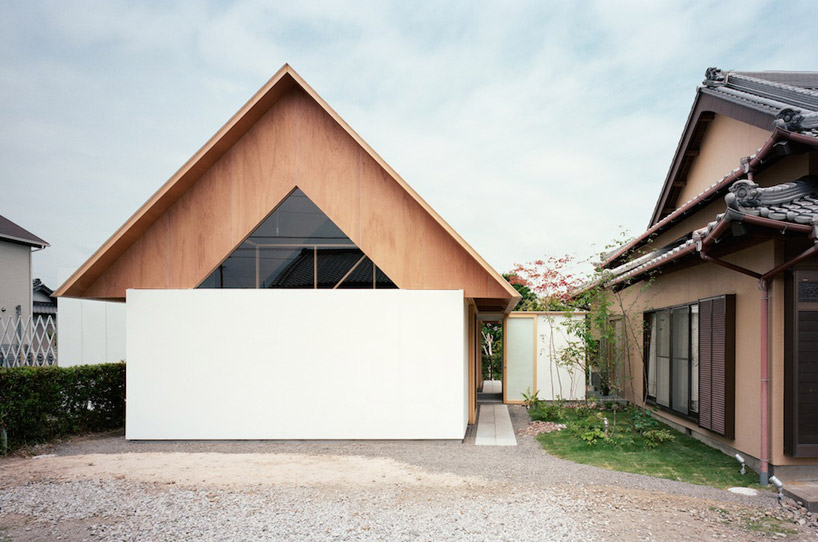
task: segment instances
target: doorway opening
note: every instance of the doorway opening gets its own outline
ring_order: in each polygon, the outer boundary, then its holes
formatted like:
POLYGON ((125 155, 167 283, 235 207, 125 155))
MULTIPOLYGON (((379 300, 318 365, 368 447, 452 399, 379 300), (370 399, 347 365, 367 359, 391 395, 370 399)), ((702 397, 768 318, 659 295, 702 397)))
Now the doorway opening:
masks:
POLYGON ((503 348, 504 326, 502 316, 486 316, 478 316, 478 324, 480 352, 478 367, 478 403, 503 403, 503 348))

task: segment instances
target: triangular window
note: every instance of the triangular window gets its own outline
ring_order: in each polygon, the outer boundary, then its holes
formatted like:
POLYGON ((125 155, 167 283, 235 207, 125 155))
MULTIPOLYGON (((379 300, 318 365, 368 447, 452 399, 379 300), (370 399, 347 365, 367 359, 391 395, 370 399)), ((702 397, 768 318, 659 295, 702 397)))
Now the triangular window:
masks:
POLYGON ((244 241, 231 255, 227 257, 199 287, 208 288, 397 288, 394 283, 297 187, 244 241))

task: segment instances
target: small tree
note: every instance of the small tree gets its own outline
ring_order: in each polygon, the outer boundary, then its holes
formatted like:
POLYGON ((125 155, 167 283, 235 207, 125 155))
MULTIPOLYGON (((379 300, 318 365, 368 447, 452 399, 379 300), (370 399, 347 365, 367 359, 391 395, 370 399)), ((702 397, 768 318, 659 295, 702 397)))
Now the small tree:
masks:
POLYGON ((489 380, 495 380, 501 377, 502 373, 502 324, 493 322, 487 322, 482 324, 481 328, 482 342, 481 340, 482 368, 483 378, 489 380))
MULTIPOLYGON (((641 341, 632 334, 636 333, 629 321, 629 312, 620 293, 607 288, 611 272, 597 267, 590 276, 581 277, 571 270, 576 262, 572 256, 566 255, 561 257, 549 257, 524 264, 517 264, 508 274, 508 281, 518 289, 535 293, 536 300, 526 299, 520 303, 518 310, 585 311, 589 314, 586 319, 569 319, 564 323, 570 335, 577 337, 558 356, 562 363, 582 366, 589 378, 592 371, 599 376, 601 392, 606 395, 614 390, 623 392, 626 382, 630 378, 628 365, 625 361, 632 345, 641 351, 641 341), (619 324, 613 324, 618 319, 623 321, 619 324)), ((617 240, 605 249, 623 245, 627 240, 623 233, 617 240)), ((606 255, 600 254, 600 260, 604 260, 606 255)))

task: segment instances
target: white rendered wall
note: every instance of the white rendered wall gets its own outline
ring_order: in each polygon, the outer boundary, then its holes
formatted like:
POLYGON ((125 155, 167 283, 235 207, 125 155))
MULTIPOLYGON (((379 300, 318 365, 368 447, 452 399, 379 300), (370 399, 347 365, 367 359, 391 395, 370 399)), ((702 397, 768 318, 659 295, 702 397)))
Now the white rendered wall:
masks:
POLYGON ((7 319, 16 317, 16 306, 21 306, 21 315, 23 319, 28 319, 31 314, 32 304, 31 247, 6 241, 0 239, 0 317, 7 319))
POLYGON ((545 400, 555 400, 559 399, 576 400, 585 398, 586 382, 584 367, 578 363, 566 363, 563 354, 570 341, 578 341, 578 337, 570 335, 566 326, 567 321, 586 318, 584 314, 574 314, 553 313, 537 315, 537 386, 539 390, 539 398, 545 400))
MULTIPOLYGON (((57 321, 58 365, 64 367, 77 365, 116 362, 126 359, 125 337, 126 321, 126 303, 75 299, 62 297, 58 301, 57 321)), ((63 283, 70 275, 70 271, 60 269, 60 279, 63 283)))
POLYGON ((463 342, 463 291, 359 290, 200 290, 128 290, 127 295, 127 390, 126 435, 127 439, 459 439, 464 436, 466 395, 463 342))

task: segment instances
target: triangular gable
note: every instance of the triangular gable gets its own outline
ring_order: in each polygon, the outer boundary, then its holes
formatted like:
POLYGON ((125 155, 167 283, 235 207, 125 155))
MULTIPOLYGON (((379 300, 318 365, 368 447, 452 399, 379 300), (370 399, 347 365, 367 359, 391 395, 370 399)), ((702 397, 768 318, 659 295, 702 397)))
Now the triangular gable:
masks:
POLYGON ((296 289, 300 288, 333 289, 363 288, 374 289, 396 288, 394 284, 358 246, 300 189, 295 189, 283 201, 228 257, 224 259, 198 287, 203 288, 275 288, 296 289))
POLYGON ((123 300, 127 288, 194 288, 297 186, 303 189, 399 287, 413 289, 462 289, 470 298, 504 300, 511 306, 520 296, 438 215, 286 64, 221 130, 158 191, 56 292, 60 296, 123 300))

